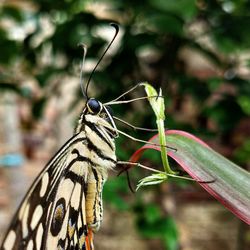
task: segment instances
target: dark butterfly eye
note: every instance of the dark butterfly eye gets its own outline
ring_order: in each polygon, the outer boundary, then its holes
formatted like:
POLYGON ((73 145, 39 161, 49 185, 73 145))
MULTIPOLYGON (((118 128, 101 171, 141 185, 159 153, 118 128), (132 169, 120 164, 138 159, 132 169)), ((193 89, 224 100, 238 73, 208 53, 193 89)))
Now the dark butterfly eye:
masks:
POLYGON ((101 103, 95 99, 94 98, 90 98, 87 103, 87 107, 89 112, 93 114, 97 114, 101 111, 102 107, 101 103))

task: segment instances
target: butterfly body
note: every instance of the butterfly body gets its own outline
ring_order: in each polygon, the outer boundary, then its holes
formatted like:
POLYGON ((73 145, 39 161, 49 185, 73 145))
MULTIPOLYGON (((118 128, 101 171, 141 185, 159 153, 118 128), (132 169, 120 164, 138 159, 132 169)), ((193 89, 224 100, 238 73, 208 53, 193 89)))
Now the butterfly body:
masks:
POLYGON ((111 116, 106 108, 94 99, 89 99, 83 111, 76 128, 73 137, 65 143, 43 170, 34 182, 21 204, 16 214, 4 239, 1 250, 72 250, 85 249, 89 250, 93 249, 93 243, 92 232, 98 231, 103 217, 102 194, 103 186, 108 176, 108 170, 116 166, 116 161, 114 138, 116 137, 115 126, 111 116))

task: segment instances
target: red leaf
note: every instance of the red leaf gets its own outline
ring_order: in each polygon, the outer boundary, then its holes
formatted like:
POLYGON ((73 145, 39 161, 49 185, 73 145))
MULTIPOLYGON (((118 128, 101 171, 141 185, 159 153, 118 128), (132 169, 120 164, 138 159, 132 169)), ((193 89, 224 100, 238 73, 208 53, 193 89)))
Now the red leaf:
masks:
MULTIPOLYGON (((173 130, 167 130, 166 133, 167 145, 173 148, 176 148, 176 151, 168 149, 168 155, 172 158, 191 176, 209 193, 213 196, 232 212, 242 220, 250 225, 250 174, 246 171, 213 150, 204 142, 195 136, 183 131, 173 130), (204 182, 214 181, 209 183, 204 183, 204 182)), ((136 163, 146 149, 152 149, 160 151, 160 147, 148 144, 146 144, 135 152, 130 159, 132 161, 136 163)), ((159 145, 158 135, 157 135, 148 140, 159 145)))

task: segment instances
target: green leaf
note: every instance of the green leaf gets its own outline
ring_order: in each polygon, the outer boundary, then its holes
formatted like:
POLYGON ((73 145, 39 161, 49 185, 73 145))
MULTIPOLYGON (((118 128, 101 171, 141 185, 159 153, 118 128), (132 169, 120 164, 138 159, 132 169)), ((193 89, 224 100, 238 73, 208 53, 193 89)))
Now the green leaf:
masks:
POLYGON ((164 243, 168 250, 177 250, 178 248, 178 233, 177 226, 174 219, 171 217, 167 217, 165 220, 166 227, 165 232, 163 239, 164 243))
POLYGON ((24 20, 23 13, 21 10, 21 8, 19 9, 15 7, 9 6, 1 6, 1 9, 2 7, 0 14, 1 12, 1 16, 2 20, 4 18, 12 19, 20 23, 21 22, 24 20))
MULTIPOLYGON (((184 131, 171 130, 166 131, 167 145, 176 148, 176 151, 168 151, 168 155, 172 158, 208 192, 224 205, 227 208, 242 220, 250 225, 250 173, 235 164, 216 152, 202 141, 196 137, 184 131)), ((134 162, 138 161, 145 149, 154 149, 160 151, 160 147, 155 146, 151 144, 147 144, 134 153, 130 160, 134 162)), ((155 143, 159 143, 159 138, 157 134, 149 141, 155 143)))
POLYGON ((129 205, 127 201, 123 198, 124 194, 125 194, 128 192, 128 188, 125 176, 121 176, 118 178, 114 178, 116 179, 111 178, 104 186, 103 191, 103 199, 106 200, 120 211, 124 211, 129 209, 129 205))
POLYGON ((165 12, 174 14, 178 16, 180 16, 184 19, 188 20, 192 18, 196 15, 198 10, 197 8, 197 4, 195 0, 177 0, 173 1, 165 0, 150 0, 150 4, 156 8, 162 11, 166 11, 165 12))
POLYGON ((142 83, 141 86, 142 84, 145 88, 145 92, 146 91, 148 97, 151 97, 147 99, 150 103, 155 114, 157 119, 165 119, 165 115, 164 112, 165 110, 164 99, 162 96, 162 92, 161 88, 158 94, 157 92, 150 84, 146 83, 142 83))
POLYGON ((157 205, 153 204, 148 204, 143 208, 145 209, 144 214, 145 219, 147 222, 148 223, 153 223, 158 220, 161 219, 161 211, 159 207, 157 205))
POLYGON ((164 14, 165 15, 159 14, 155 15, 151 15, 148 19, 148 26, 153 28, 155 30, 166 33, 173 34, 178 36, 182 36, 183 32, 183 22, 177 18, 173 16, 164 14))
POLYGON ((246 95, 242 95, 237 98, 238 103, 245 114, 250 115, 250 97, 246 95))
POLYGON ((136 190, 137 190, 141 187, 143 186, 154 185, 159 184, 167 180, 168 176, 164 173, 156 173, 158 174, 153 174, 144 178, 140 180, 138 185, 137 186, 136 190))

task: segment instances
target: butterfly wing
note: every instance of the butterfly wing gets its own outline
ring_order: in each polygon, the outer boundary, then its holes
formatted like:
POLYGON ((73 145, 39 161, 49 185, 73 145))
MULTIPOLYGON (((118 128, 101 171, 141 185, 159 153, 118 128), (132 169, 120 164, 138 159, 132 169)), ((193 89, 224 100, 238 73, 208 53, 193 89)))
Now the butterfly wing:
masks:
POLYGON ((90 231, 87 227, 85 209, 85 191, 89 167, 88 162, 82 162, 74 151, 79 143, 83 143, 86 138, 84 133, 79 133, 71 138, 58 152, 47 165, 34 182, 20 206, 13 220, 2 244, 1 250, 10 250, 35 249, 39 250, 44 249, 92 249, 92 235, 90 231))
POLYGON ((70 155, 67 159, 66 163, 66 167, 62 175, 54 201, 49 212, 51 216, 47 221, 48 225, 46 235, 45 249, 93 249, 86 246, 86 239, 88 236, 88 228, 86 218, 86 189, 88 186, 88 177, 92 167, 89 158, 80 156, 78 149, 83 148, 83 143, 81 143, 71 150, 70 155))

